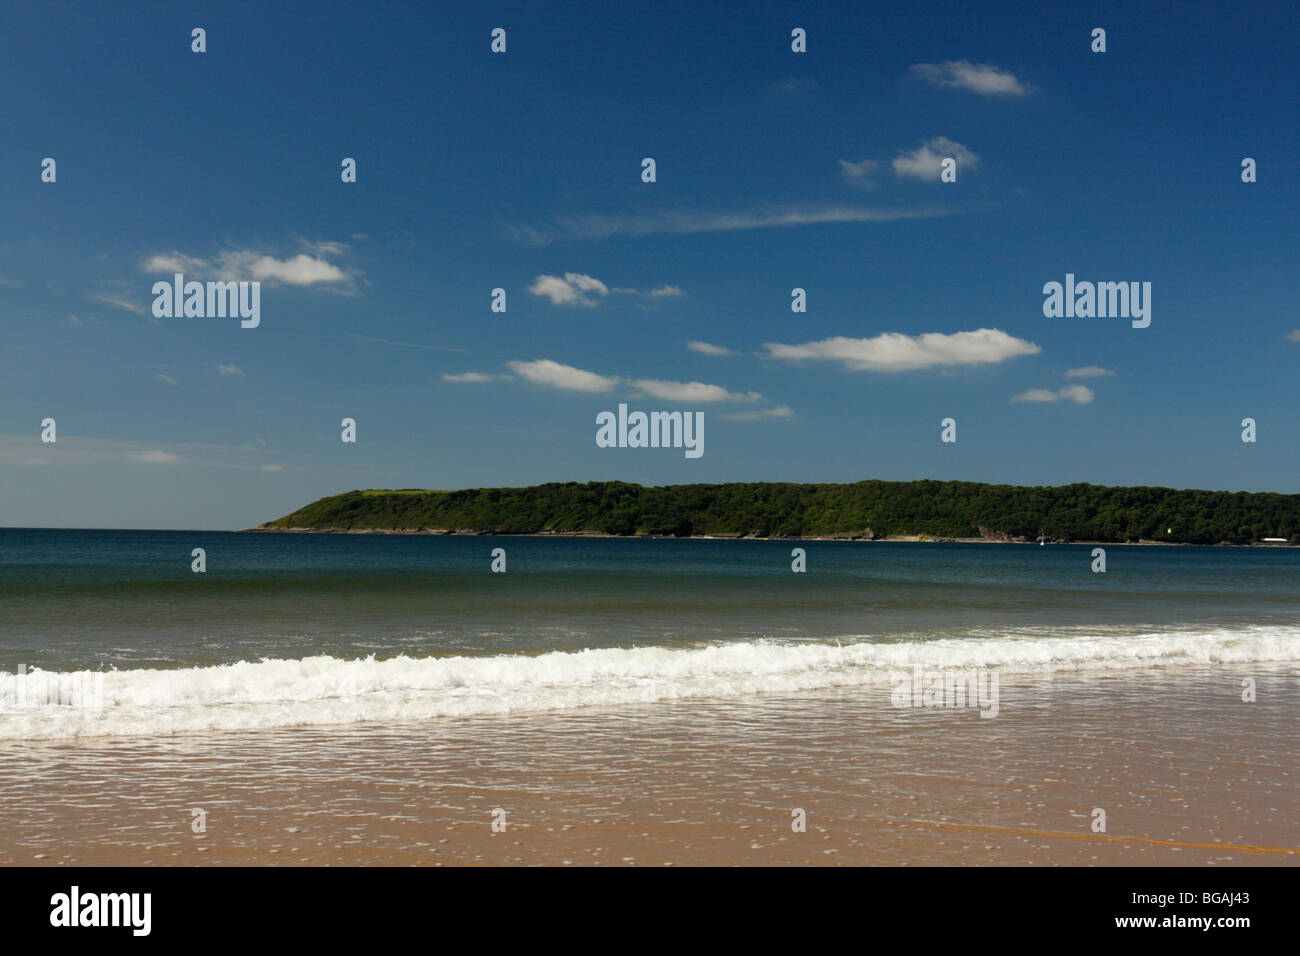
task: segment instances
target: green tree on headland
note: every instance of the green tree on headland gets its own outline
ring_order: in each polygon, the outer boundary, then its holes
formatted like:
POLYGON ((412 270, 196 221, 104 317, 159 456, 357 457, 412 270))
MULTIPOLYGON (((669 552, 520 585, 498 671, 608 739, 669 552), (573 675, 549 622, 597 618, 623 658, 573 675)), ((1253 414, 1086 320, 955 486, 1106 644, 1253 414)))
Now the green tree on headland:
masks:
POLYGON ((1148 540, 1190 544, 1251 543, 1269 536, 1300 544, 1300 495, 1084 485, 1031 487, 936 481, 888 482, 871 480, 848 484, 737 483, 648 487, 624 482, 553 483, 521 488, 466 489, 455 491, 354 491, 321 499, 262 528, 302 528, 320 530, 439 530, 490 533, 589 533, 619 535, 731 535, 792 536, 863 535, 869 527, 876 537, 895 535, 960 538, 994 536, 1033 540, 1043 531, 1050 540, 1117 541, 1148 540))

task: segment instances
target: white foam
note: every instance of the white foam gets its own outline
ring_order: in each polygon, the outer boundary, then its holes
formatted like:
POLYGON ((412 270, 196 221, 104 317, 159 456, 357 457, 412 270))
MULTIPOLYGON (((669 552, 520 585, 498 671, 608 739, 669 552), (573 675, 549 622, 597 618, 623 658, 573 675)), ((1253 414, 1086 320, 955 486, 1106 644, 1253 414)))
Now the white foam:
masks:
POLYGON ((1044 629, 1007 634, 885 643, 847 637, 843 643, 740 642, 693 648, 640 647, 481 657, 409 658, 342 660, 327 656, 180 669, 139 669, 59 674, 36 671, 20 675, 0 673, 0 739, 56 739, 82 736, 137 735, 429 719, 438 717, 549 711, 580 707, 703 697, 726 697, 859 685, 889 680, 889 672, 914 668, 995 668, 1008 673, 1038 673, 1300 660, 1300 626, 1256 626, 1147 633, 1093 632, 1046 635, 1044 629), (81 688, 75 700, 48 689, 59 686, 81 688), (102 677, 102 701, 86 706, 102 677))

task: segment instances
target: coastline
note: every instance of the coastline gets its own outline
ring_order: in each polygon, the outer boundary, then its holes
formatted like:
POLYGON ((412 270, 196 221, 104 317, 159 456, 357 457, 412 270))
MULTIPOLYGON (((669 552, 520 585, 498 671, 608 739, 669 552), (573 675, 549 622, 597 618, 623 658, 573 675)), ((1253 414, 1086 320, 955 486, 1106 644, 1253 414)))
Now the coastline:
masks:
MULTIPOLYGON (((562 531, 520 532, 489 530, 424 528, 412 529, 281 527, 262 525, 240 530, 235 533, 261 533, 426 536, 578 538, 626 540, 736 540, 793 542, 804 541, 862 543, 944 543, 1018 545, 1039 546, 1038 540, 1022 540, 1003 537, 955 537, 920 535, 899 535, 871 536, 848 534, 837 535, 773 536, 762 537, 745 533, 702 535, 621 535, 598 532, 574 532, 562 531)), ((1073 540, 1049 540, 1046 544, 1113 547, 1128 546, 1257 548, 1295 549, 1300 545, 1280 542, 1237 544, 1224 542, 1208 545, 1142 539, 1137 541, 1073 540)))
POLYGON ((443 490, 411 489, 360 489, 329 495, 250 529, 333 533, 488 534, 589 537, 700 537, 708 539, 749 539, 969 543, 1184 544, 1196 546, 1300 545, 1300 495, 1101 485, 1022 486, 925 479, 899 482, 872 479, 851 483, 731 482, 649 486, 620 481, 546 483, 532 486, 443 490))

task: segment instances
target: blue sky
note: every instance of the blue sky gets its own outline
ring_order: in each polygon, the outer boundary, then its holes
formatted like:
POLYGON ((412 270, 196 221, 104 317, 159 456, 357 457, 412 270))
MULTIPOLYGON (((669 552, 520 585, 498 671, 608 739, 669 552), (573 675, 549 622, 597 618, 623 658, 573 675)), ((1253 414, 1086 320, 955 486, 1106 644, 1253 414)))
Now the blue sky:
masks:
POLYGON ((1300 309, 1296 308, 1298 35, 1286 5, 1082 5, 1074 11, 950 4, 746 5, 744 14, 716 4, 431 5, 275 4, 11 4, 6 12, 0 164, 0 525, 240 529, 350 488, 500 486, 603 478, 648 483, 942 478, 1026 484, 1098 483, 1300 492, 1300 309), (261 326, 220 318, 154 318, 152 286, 180 261, 188 280, 261 279, 261 326), (705 451, 597 448, 595 415, 622 402, 634 409, 705 412, 705 451), (1150 328, 1115 318, 1045 318, 1042 287, 1071 273, 1081 280, 1152 283, 1150 328), (936 162, 957 158, 957 182, 938 181, 936 162), (957 419, 957 443, 939 441, 941 419, 957 419), (341 418, 357 420, 358 442, 340 442, 341 418), (1092 28, 1107 29, 1107 53, 1090 52, 1092 28), (357 183, 340 182, 342 158, 357 159, 357 183), (191 53, 191 28, 207 30, 207 53, 191 53), (507 29, 506 53, 489 51, 492 28, 507 29), (790 311, 792 288, 807 289, 807 313, 790 311), (39 441, 43 418, 57 420, 57 443, 39 441), (1242 158, 1257 160, 1258 182, 1241 182, 1242 158), (1255 445, 1239 440, 1246 416, 1259 423, 1255 445), (807 53, 791 52, 792 28, 807 30, 807 53), (57 182, 41 182, 42 158, 57 160, 57 182), (507 312, 489 311, 495 287, 507 290, 507 312), (655 158, 657 182, 641 182, 642 158, 655 158))

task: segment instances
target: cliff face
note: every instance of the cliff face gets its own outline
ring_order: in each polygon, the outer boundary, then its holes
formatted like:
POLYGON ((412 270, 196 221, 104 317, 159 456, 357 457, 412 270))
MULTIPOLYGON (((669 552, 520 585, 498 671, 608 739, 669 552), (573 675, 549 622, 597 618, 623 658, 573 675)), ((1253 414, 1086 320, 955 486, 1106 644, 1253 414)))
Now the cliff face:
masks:
POLYGON ((453 491, 353 491, 323 498, 258 530, 378 531, 396 533, 574 534, 745 537, 827 537, 867 539, 909 536, 1031 542, 1046 530, 1050 540, 1123 541, 1200 544, 1250 544, 1272 536, 1300 545, 1300 495, 1190 491, 1142 487, 1107 487, 1082 484, 1057 487, 1025 487, 937 481, 894 482, 867 481, 850 484, 733 483, 648 487, 621 482, 555 483, 522 488, 488 488, 453 491))

